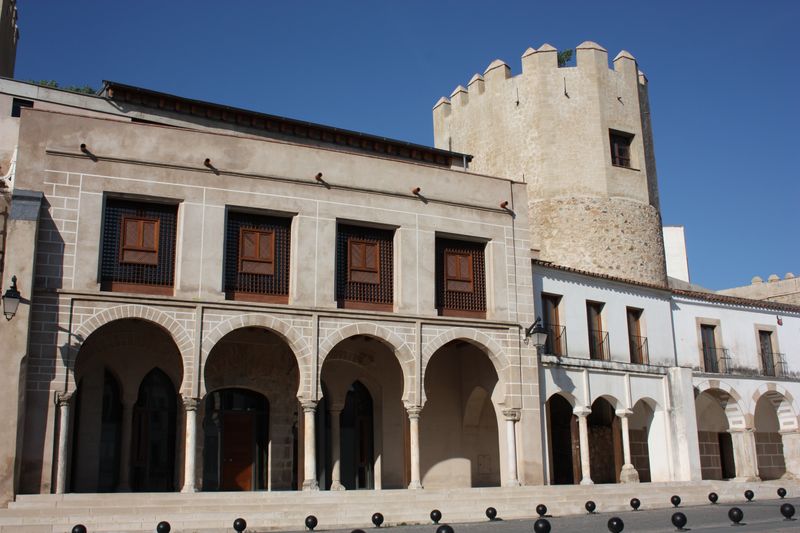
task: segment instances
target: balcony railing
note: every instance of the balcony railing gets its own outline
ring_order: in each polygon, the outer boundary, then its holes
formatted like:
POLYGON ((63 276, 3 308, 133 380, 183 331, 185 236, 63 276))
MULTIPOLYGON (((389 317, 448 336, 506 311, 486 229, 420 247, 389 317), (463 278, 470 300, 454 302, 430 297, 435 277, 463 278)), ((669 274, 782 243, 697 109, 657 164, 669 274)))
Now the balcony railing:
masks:
POLYGON ((762 363, 761 370, 761 375, 776 377, 785 375, 786 370, 786 365, 785 354, 781 353, 769 352, 762 351, 760 354, 762 363))
POLYGON ((543 353, 547 354, 560 356, 564 356, 568 355, 567 346, 566 326, 544 324, 544 327, 547 331, 547 338, 543 353))
POLYGON ((729 350, 725 348, 719 348, 703 347, 703 353, 704 371, 710 373, 730 373, 730 359, 729 350))
POLYGON ((648 340, 646 336, 629 335, 629 340, 631 363, 640 364, 648 364, 649 362, 648 340))
POLYGON ((589 338, 590 358, 593 359, 606 361, 610 360, 609 341, 609 336, 608 332, 599 330, 589 330, 589 338))

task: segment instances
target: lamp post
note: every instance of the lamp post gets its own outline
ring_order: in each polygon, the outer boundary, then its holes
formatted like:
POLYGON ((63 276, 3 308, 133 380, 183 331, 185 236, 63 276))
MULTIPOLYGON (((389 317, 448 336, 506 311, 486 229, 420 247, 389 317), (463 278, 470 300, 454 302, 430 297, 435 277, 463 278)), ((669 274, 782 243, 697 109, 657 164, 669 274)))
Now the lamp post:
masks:
POLYGON ((537 317, 532 325, 525 329, 525 337, 523 342, 527 345, 530 341, 533 337, 533 343, 538 352, 541 347, 545 345, 548 333, 541 323, 541 317, 537 317))
POLYGON ((17 280, 17 276, 12 276, 12 286, 6 290, 2 297, 3 312, 7 320, 11 320, 15 315, 19 305, 21 297, 16 284, 17 280))

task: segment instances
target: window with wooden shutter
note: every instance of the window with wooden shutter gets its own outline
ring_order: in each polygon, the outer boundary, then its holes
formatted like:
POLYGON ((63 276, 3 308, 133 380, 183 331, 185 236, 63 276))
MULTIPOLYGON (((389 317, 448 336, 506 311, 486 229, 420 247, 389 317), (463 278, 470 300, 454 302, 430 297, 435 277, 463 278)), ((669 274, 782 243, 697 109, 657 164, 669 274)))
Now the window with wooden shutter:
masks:
POLYGON ((378 242, 373 242, 352 238, 348 240, 348 282, 380 284, 380 269, 379 246, 378 242))
POLYGON ((610 131, 610 140, 612 163, 615 166, 619 166, 629 168, 631 167, 631 152, 630 148, 633 137, 632 135, 620 132, 610 131))
POLYGON ((158 265, 158 246, 160 225, 158 219, 131 217, 126 216, 122 218, 121 231, 121 251, 120 262, 132 264, 158 265))
POLYGON ((474 287, 473 278, 473 254, 469 252, 445 251, 445 270, 446 290, 450 291, 467 292, 472 292, 474 287))
POLYGON ((273 231, 247 228, 242 227, 240 230, 239 265, 239 272, 249 274, 274 275, 274 265, 275 235, 273 231))

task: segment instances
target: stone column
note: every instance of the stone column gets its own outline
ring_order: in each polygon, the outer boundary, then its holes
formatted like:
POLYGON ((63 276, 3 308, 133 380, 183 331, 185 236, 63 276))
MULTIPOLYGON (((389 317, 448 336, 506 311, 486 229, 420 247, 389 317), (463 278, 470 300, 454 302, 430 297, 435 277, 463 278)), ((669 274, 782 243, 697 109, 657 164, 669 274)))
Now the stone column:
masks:
POLYGON ((130 478, 131 466, 131 451, 132 437, 133 411, 135 400, 123 398, 122 415, 122 420, 120 450, 120 469, 118 489, 119 492, 131 492, 130 478))
POLYGON ((755 433, 753 428, 743 428, 739 429, 729 429, 732 438, 733 450, 736 473, 735 481, 743 482, 754 481, 760 481, 758 474, 756 445, 755 444, 755 433))
POLYGON ((185 445, 184 458, 185 462, 184 471, 184 485, 181 491, 185 493, 196 492, 197 489, 195 476, 197 425, 196 426, 198 399, 190 397, 182 397, 182 401, 184 408, 186 421, 185 436, 185 445))
POLYGON ((502 411, 506 421, 507 436, 506 434, 507 446, 507 478, 504 486, 520 486, 518 478, 517 462, 516 433, 515 429, 516 423, 520 418, 520 413, 518 409, 509 409, 502 411))
POLYGON ((800 430, 793 430, 789 431, 782 431, 781 434, 786 472, 782 477, 786 479, 800 479, 800 430))
POLYGON ((623 447, 624 462, 620 474, 620 482, 625 483, 639 483, 639 475, 632 463, 631 458, 629 428, 629 418, 632 414, 632 410, 628 409, 621 409, 616 411, 616 415, 621 419, 621 428, 623 447))
POLYGON ((411 478, 408 489, 422 489, 420 474, 420 456, 419 433, 419 419, 422 407, 408 407, 407 410, 409 419, 410 445, 410 462, 411 478))
POLYGON ((315 417, 317 401, 313 400, 305 400, 301 402, 304 414, 304 472, 303 491, 314 491, 319 490, 319 487, 316 475, 316 451, 315 428, 315 417))
POLYGON ((335 406, 330 409, 331 429, 331 460, 332 464, 331 475, 331 485, 330 490, 335 491, 345 490, 345 488, 341 483, 341 464, 340 449, 341 445, 340 428, 340 418, 342 406, 335 406))
POLYGON ((589 485, 593 484, 591 477, 588 426, 587 416, 591 413, 591 409, 583 407, 578 407, 572 411, 578 418, 580 450, 582 478, 580 482, 581 485, 589 485))
POLYGON ((72 395, 71 393, 57 393, 56 400, 59 410, 59 431, 58 446, 57 467, 56 474, 57 478, 56 485, 56 494, 62 494, 66 492, 66 486, 69 440, 70 416, 70 402, 72 395))

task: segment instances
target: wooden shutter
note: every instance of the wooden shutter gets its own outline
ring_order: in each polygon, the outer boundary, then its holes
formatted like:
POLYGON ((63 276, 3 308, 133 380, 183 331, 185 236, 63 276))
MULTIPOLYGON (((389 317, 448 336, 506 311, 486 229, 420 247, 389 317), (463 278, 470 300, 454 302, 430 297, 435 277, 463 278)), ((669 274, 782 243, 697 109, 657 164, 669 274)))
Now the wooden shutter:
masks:
POLYGON ((354 239, 348 239, 348 281, 361 283, 380 284, 380 272, 379 243, 369 241, 354 239))
POLYGON ((121 252, 120 263, 158 265, 158 246, 160 230, 160 220, 151 218, 131 217, 125 216, 122 221, 121 228, 122 235, 121 242, 121 252))
POLYGON ((248 228, 240 228, 239 265, 239 272, 249 274, 274 275, 274 259, 275 237, 274 231, 248 228))
POLYGON ((445 251, 445 279, 446 285, 445 290, 449 291, 464 292, 473 292, 474 287, 473 266, 473 254, 469 252, 465 252, 445 251))

